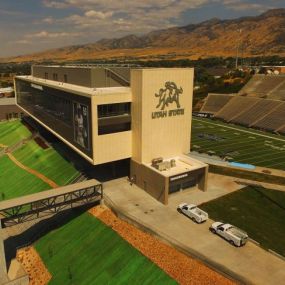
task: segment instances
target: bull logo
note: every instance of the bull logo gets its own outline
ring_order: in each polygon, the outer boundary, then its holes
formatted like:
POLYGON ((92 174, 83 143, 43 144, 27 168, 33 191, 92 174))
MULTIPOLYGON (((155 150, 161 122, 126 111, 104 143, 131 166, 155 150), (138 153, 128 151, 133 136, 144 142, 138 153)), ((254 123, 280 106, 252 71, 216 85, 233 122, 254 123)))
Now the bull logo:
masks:
POLYGON ((179 95, 183 93, 183 90, 181 86, 178 90, 176 83, 168 81, 165 84, 165 88, 160 88, 159 92, 155 94, 156 95, 154 96, 159 98, 159 102, 156 108, 161 108, 159 109, 164 110, 168 105, 173 103, 174 101, 176 104, 177 108, 180 108, 179 97, 179 95))

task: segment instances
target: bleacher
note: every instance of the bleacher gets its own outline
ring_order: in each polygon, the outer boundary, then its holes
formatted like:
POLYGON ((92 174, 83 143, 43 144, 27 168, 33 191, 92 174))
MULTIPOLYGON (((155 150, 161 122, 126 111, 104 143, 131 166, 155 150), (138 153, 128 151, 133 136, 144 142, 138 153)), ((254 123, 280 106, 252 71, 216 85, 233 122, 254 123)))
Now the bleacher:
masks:
POLYGON ((254 124, 257 121, 263 118, 265 115, 273 110, 283 103, 283 102, 275 100, 263 99, 258 102, 249 109, 248 109, 241 113, 232 120, 231 122, 239 124, 246 126, 250 126, 254 124))
POLYGON ((268 96, 271 99, 280 100, 285 101, 285 79, 282 83, 277 86, 277 88, 272 90, 268 96))
POLYGON ((264 117, 263 118, 252 125, 254 127, 270 131, 276 131, 284 126, 285 120, 285 103, 283 103, 278 106, 278 107, 274 109, 270 112, 264 117))
POLYGON ((229 122, 243 112, 245 112, 251 108, 256 104, 263 99, 253 97, 235 96, 220 110, 220 111, 215 114, 215 118, 221 119, 227 122, 229 122))
POLYGON ((200 111, 204 113, 209 113, 214 114, 216 113, 222 108, 232 99, 234 95, 232 94, 219 94, 209 93, 200 111))
POLYGON ((242 88, 238 94, 240 95, 244 95, 252 97, 256 97, 272 99, 278 99, 280 100, 285 99, 285 95, 281 91, 285 89, 285 75, 268 75, 258 74, 253 76, 251 80, 242 88))

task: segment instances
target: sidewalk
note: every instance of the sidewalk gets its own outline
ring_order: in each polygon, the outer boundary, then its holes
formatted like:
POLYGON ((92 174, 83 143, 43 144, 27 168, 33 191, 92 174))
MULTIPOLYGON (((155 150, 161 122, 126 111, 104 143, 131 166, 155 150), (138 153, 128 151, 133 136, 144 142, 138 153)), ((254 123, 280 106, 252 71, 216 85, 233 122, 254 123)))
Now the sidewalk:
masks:
POLYGON ((150 232, 184 252, 200 260, 217 271, 233 278, 243 283, 250 284, 270 285, 271 284, 284 284, 285 276, 285 262, 277 257, 262 249, 249 241, 245 247, 239 248, 234 247, 219 237, 209 232, 210 220, 201 225, 194 223, 176 211, 176 205, 170 205, 166 206, 158 202, 142 190, 134 185, 130 186, 126 179, 122 178, 104 183, 104 195, 106 204, 108 205, 123 218, 150 232))

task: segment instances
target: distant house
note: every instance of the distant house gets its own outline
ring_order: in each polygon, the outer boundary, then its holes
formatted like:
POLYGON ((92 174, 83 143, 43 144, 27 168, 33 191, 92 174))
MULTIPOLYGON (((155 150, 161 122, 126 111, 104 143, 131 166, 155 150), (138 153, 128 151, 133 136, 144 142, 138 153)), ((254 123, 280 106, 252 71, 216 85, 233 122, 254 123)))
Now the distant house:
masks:
POLYGON ((225 75, 229 73, 230 71, 230 69, 225 67, 212 67, 207 69, 207 73, 217 79, 220 78, 225 75))

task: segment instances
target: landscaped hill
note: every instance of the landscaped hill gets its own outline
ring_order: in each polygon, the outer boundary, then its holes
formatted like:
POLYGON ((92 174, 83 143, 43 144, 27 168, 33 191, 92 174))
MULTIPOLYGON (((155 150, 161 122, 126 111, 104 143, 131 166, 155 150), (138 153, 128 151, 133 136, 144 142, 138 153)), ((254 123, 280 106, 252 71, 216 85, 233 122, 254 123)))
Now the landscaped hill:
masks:
POLYGON ((239 52, 244 56, 285 55, 285 9, 273 9, 255 17, 245 17, 237 19, 229 20, 212 19, 198 24, 192 24, 181 27, 177 27, 151 32, 143 36, 131 35, 116 39, 103 39, 93 44, 80 45, 55 49, 34 54, 5 59, 5 61, 23 62, 24 61, 44 61, 48 60, 61 61, 65 61, 89 59, 169 59, 190 58, 195 59, 199 57, 222 56, 235 56, 239 45, 239 52))

